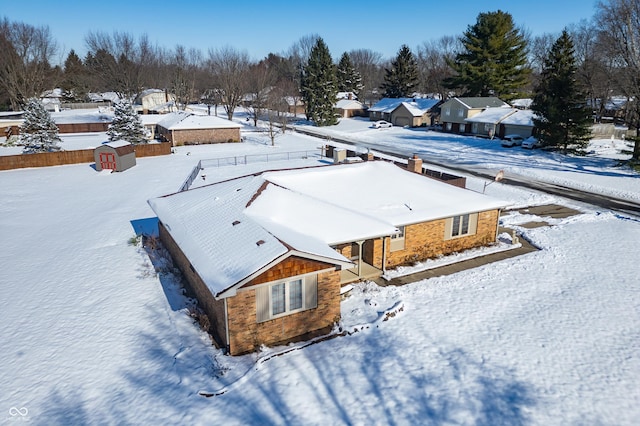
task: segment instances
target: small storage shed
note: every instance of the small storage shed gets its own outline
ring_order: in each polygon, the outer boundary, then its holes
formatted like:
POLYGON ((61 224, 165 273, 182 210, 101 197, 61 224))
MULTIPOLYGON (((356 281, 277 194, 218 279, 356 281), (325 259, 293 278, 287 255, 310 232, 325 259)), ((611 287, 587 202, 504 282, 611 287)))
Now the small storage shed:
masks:
POLYGON ((97 171, 101 171, 107 169, 120 172, 128 169, 136 165, 134 146, 130 143, 125 141, 120 140, 118 141, 108 142, 104 143, 95 149, 94 153, 95 165, 97 171))

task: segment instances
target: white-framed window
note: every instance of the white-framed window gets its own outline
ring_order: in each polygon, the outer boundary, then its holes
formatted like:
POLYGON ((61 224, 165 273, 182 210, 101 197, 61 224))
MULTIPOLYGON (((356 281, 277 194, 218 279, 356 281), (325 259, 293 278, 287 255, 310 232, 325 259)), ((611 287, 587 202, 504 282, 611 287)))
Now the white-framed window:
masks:
POLYGON ((470 214, 460 215, 449 218, 445 223, 445 239, 451 239, 475 234, 477 229, 478 213, 472 213, 470 214))
POLYGON ((464 117, 464 110, 462 109, 458 109, 457 113, 458 117, 464 117))
POLYGON ((390 251, 396 251, 403 250, 405 247, 405 226, 398 226, 398 228, 400 232, 391 236, 390 247, 390 251))
POLYGON ((300 312, 317 307, 317 274, 313 274, 302 277, 296 277, 263 285, 256 288, 256 304, 257 322, 262 322, 300 312))
POLYGON ((472 132, 474 133, 478 133, 478 123, 475 123, 475 121, 472 125, 472 132))
POLYGON ((447 131, 451 131, 452 129, 452 124, 451 122, 447 122, 446 125, 446 129, 447 131))
POLYGON ((446 107, 444 110, 444 114, 445 116, 449 116, 451 112, 450 107, 446 107))
POLYGON ((486 132, 490 132, 488 131, 492 130, 492 125, 488 123, 485 123, 484 127, 484 131, 486 132))

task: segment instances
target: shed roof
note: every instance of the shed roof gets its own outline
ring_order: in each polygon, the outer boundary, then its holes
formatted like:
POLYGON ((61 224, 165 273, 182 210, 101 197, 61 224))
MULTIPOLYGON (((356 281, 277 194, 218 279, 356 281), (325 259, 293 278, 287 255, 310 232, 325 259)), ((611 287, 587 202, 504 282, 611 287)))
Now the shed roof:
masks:
POLYGON ((122 140, 115 141, 105 142, 100 145, 103 147, 108 147, 114 149, 118 155, 123 156, 135 152, 133 144, 129 142, 122 140))

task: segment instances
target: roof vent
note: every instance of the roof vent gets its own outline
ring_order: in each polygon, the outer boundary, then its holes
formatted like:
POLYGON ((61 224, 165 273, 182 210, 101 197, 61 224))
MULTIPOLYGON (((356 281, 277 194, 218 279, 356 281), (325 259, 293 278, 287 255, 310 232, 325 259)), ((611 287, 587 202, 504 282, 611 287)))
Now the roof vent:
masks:
POLYGON ((232 226, 235 226, 241 223, 240 221, 236 220, 232 222, 232 226))
POLYGON ((260 246, 266 243, 265 242, 264 240, 260 240, 256 242, 257 247, 258 246, 260 246))

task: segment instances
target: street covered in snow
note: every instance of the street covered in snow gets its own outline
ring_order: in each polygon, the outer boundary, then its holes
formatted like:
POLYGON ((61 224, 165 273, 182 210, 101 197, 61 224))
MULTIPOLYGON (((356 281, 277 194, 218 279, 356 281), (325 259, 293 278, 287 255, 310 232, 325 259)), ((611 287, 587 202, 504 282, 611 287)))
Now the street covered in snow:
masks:
MULTIPOLYGON (((486 193, 517 208, 556 202, 581 212, 566 219, 550 219, 513 211, 501 220, 542 250, 449 275, 398 286, 381 287, 371 282, 356 283, 342 306, 342 319, 332 338, 272 348, 250 355, 230 358, 214 347, 190 315, 194 303, 182 294, 179 274, 154 246, 143 248, 135 233, 154 223, 147 200, 177 191, 199 160, 300 151, 318 152, 324 140, 289 132, 277 138, 274 147, 264 134, 245 132, 245 143, 179 147, 169 156, 138 158, 136 166, 122 173, 99 173, 89 164, 0 171, 0 299, 2 306, 0 337, 0 421, 16 420, 16 409, 29 411, 22 418, 38 424, 212 424, 588 424, 633 425, 640 416, 640 284, 637 265, 640 219, 500 183, 486 185, 486 193), (520 226, 535 220, 547 221, 550 225, 531 229, 520 226)), ((324 129, 325 135, 354 138, 368 146, 392 147, 420 154, 424 159, 525 176, 640 202, 640 175, 616 164, 630 145, 623 140, 594 140, 586 157, 567 157, 556 153, 500 147, 500 142, 412 129, 373 129, 364 120, 343 120, 339 125, 324 129)), ((267 170, 323 164, 327 160, 313 157, 206 168, 194 186, 267 170)), ((63 148, 97 146, 100 136, 62 135, 63 148)), ((487 181, 467 176, 467 187, 481 193, 487 181)))

